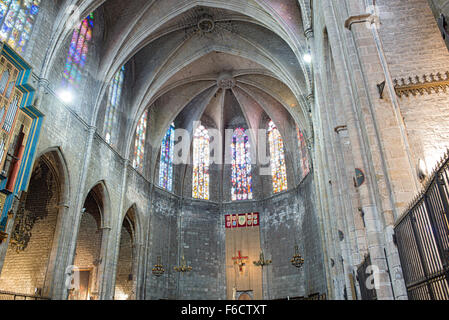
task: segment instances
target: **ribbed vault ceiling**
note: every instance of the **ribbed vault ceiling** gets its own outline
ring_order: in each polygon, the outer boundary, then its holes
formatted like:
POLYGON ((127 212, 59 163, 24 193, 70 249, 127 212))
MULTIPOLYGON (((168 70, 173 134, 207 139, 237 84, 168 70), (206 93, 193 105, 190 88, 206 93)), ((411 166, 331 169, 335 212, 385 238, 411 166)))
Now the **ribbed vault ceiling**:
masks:
MULTIPOLYGON (((135 0, 130 1, 114 0, 100 1, 86 0, 66 3, 76 4, 81 16, 100 7, 104 16, 105 29, 98 75, 105 85, 97 97, 96 115, 110 79, 123 64, 131 66, 134 73, 132 83, 127 82, 132 88, 132 101, 127 112, 131 121, 127 131, 127 145, 131 146, 137 121, 146 108, 152 108, 152 125, 150 129, 151 145, 158 147, 170 123, 181 115, 185 128, 191 130, 194 122, 206 117, 212 121, 217 129, 224 129, 238 124, 253 129, 259 128, 264 114, 273 119, 283 135, 291 127, 285 125, 292 117, 308 136, 311 130, 306 97, 310 94, 310 67, 301 59, 307 48, 304 33, 303 13, 297 0, 248 0, 208 1, 166 0, 161 1, 135 0), (224 88, 218 83, 221 76, 232 82, 232 86, 224 88)), ((58 18, 60 34, 54 41, 54 52, 68 33, 67 16, 71 14, 63 10, 58 18)), ((51 55, 46 62, 51 66, 52 59, 51 55)))

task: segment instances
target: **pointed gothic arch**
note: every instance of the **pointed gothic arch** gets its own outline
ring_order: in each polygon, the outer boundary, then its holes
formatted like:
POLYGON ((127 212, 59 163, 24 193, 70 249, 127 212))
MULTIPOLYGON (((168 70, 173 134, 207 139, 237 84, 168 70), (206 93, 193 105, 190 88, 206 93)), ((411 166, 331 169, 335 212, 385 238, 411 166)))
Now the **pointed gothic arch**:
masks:
POLYGON ((137 287, 138 261, 140 232, 139 227, 137 209, 136 205, 134 203, 127 211, 121 225, 119 251, 117 259, 114 300, 135 300, 137 295, 137 287))
POLYGON ((61 261, 62 253, 61 245, 63 236, 62 227, 67 217, 68 201, 70 197, 69 176, 67 166, 61 149, 57 147, 52 147, 41 153, 35 161, 28 185, 27 191, 22 193, 18 209, 9 239, 7 254, 2 264, 2 269, 0 279, 0 290, 37 295, 43 297, 53 297, 57 279, 56 269, 61 261))
POLYGON ((108 232, 104 231, 110 229, 110 202, 109 194, 104 181, 100 181, 90 189, 85 198, 80 221, 73 264, 76 278, 79 279, 79 284, 69 294, 69 300, 95 300, 100 299, 105 263, 108 232))

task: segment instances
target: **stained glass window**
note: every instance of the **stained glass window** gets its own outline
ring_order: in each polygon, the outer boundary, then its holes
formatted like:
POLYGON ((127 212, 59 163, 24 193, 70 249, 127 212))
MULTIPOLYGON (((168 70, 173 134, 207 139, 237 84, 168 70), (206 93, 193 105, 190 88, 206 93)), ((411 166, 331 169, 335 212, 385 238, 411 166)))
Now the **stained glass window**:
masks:
POLYGON ((0 40, 5 42, 20 53, 24 52, 27 43, 29 39, 39 11, 39 7, 41 0, 0 0, 0 40))
POLYGON ((146 110, 141 117, 139 121, 136 129, 136 133, 134 149, 134 154, 133 165, 137 170, 142 171, 143 169, 144 158, 145 144, 145 139, 147 127, 148 110, 146 110))
POLYGON ((169 191, 172 191, 173 179, 173 161, 174 143, 175 127, 174 123, 172 123, 165 136, 162 142, 161 147, 160 163, 159 174, 159 186, 169 191))
POLYGON ((104 135, 106 142, 111 144, 115 144, 115 139, 113 139, 113 135, 114 129, 117 126, 118 122, 117 120, 118 108, 120 101, 123 83, 124 77, 124 73, 125 69, 124 65, 115 75, 109 87, 109 91, 105 117, 104 131, 104 135))
POLYGON ((209 200, 209 171, 210 153, 209 146, 210 140, 209 135, 207 130, 204 126, 200 125, 196 130, 194 135, 193 144, 193 170, 192 193, 193 198, 209 200))
POLYGON ((237 128, 234 132, 232 139, 231 149, 232 153, 232 179, 231 177, 232 186, 231 190, 232 196, 232 200, 252 200, 252 187, 251 164, 250 145, 248 136, 243 128, 237 128))
POLYGON ((63 75, 63 85, 66 86, 70 85, 75 86, 80 82, 82 75, 82 71, 85 65, 88 51, 89 43, 92 39, 93 19, 93 13, 92 13, 83 20, 80 24, 77 29, 74 30, 71 41, 68 54, 66 60, 65 67, 63 75))
POLYGON ((268 127, 268 136, 270 148, 270 160, 272 177, 273 191, 275 193, 287 190, 287 178, 284 148, 283 140, 278 130, 273 121, 270 121, 268 127))
POLYGON ((300 161, 302 176, 304 178, 310 172, 309 159, 308 151, 306 141, 304 136, 298 126, 296 126, 297 132, 298 142, 300 153, 300 161))

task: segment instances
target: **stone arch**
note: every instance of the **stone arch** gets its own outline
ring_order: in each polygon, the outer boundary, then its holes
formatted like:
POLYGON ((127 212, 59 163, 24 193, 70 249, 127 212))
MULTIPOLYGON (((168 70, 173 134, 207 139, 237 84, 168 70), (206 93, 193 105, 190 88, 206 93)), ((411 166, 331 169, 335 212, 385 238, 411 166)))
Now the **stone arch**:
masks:
POLYGON ((136 299, 137 289, 137 284, 138 262, 140 231, 138 221, 137 207, 134 203, 127 211, 121 225, 119 254, 117 260, 114 300, 132 300, 136 299))
POLYGON ((87 194, 84 201, 80 222, 73 265, 76 282, 72 290, 69 294, 69 300, 96 300, 100 298, 101 288, 105 262, 105 253, 107 245, 108 233, 104 231, 109 229, 108 225, 109 221, 109 195, 104 181, 100 181, 91 188, 87 194))
POLYGON ((21 193, 19 208, 14 219, 14 224, 11 234, 5 259, 2 268, 0 279, 0 289, 8 291, 26 294, 33 294, 44 297, 51 297, 54 285, 56 269, 62 248, 60 246, 63 232, 62 231, 63 220, 67 218, 66 213, 70 194, 68 169, 63 155, 59 147, 52 147, 42 152, 35 162, 28 186, 27 191, 21 193))

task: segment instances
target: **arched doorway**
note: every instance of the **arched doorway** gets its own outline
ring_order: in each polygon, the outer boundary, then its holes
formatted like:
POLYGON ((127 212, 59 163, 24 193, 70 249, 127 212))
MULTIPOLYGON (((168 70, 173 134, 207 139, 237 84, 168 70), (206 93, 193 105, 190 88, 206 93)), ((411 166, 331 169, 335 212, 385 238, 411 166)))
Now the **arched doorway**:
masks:
POLYGON ((116 300, 132 300, 136 298, 136 283, 137 279, 136 274, 137 264, 136 259, 137 255, 135 243, 136 241, 136 222, 135 220, 136 216, 134 206, 128 210, 128 211, 123 221, 121 230, 119 254, 117 263, 115 291, 114 298, 116 300))
POLYGON ((104 201, 104 188, 102 184, 98 184, 89 191, 84 203, 82 216, 80 222, 73 267, 73 285, 68 298, 70 300, 95 300, 99 299, 99 295, 101 274, 101 267, 103 263, 103 255, 102 251, 103 237, 104 201))
POLYGON ((61 214, 64 207, 65 172, 59 151, 51 151, 41 156, 35 163, 30 180, 27 192, 23 192, 10 237, 7 251, 0 275, 0 290, 22 294, 44 297, 50 297, 57 249, 58 245, 58 228, 60 224, 61 214))

